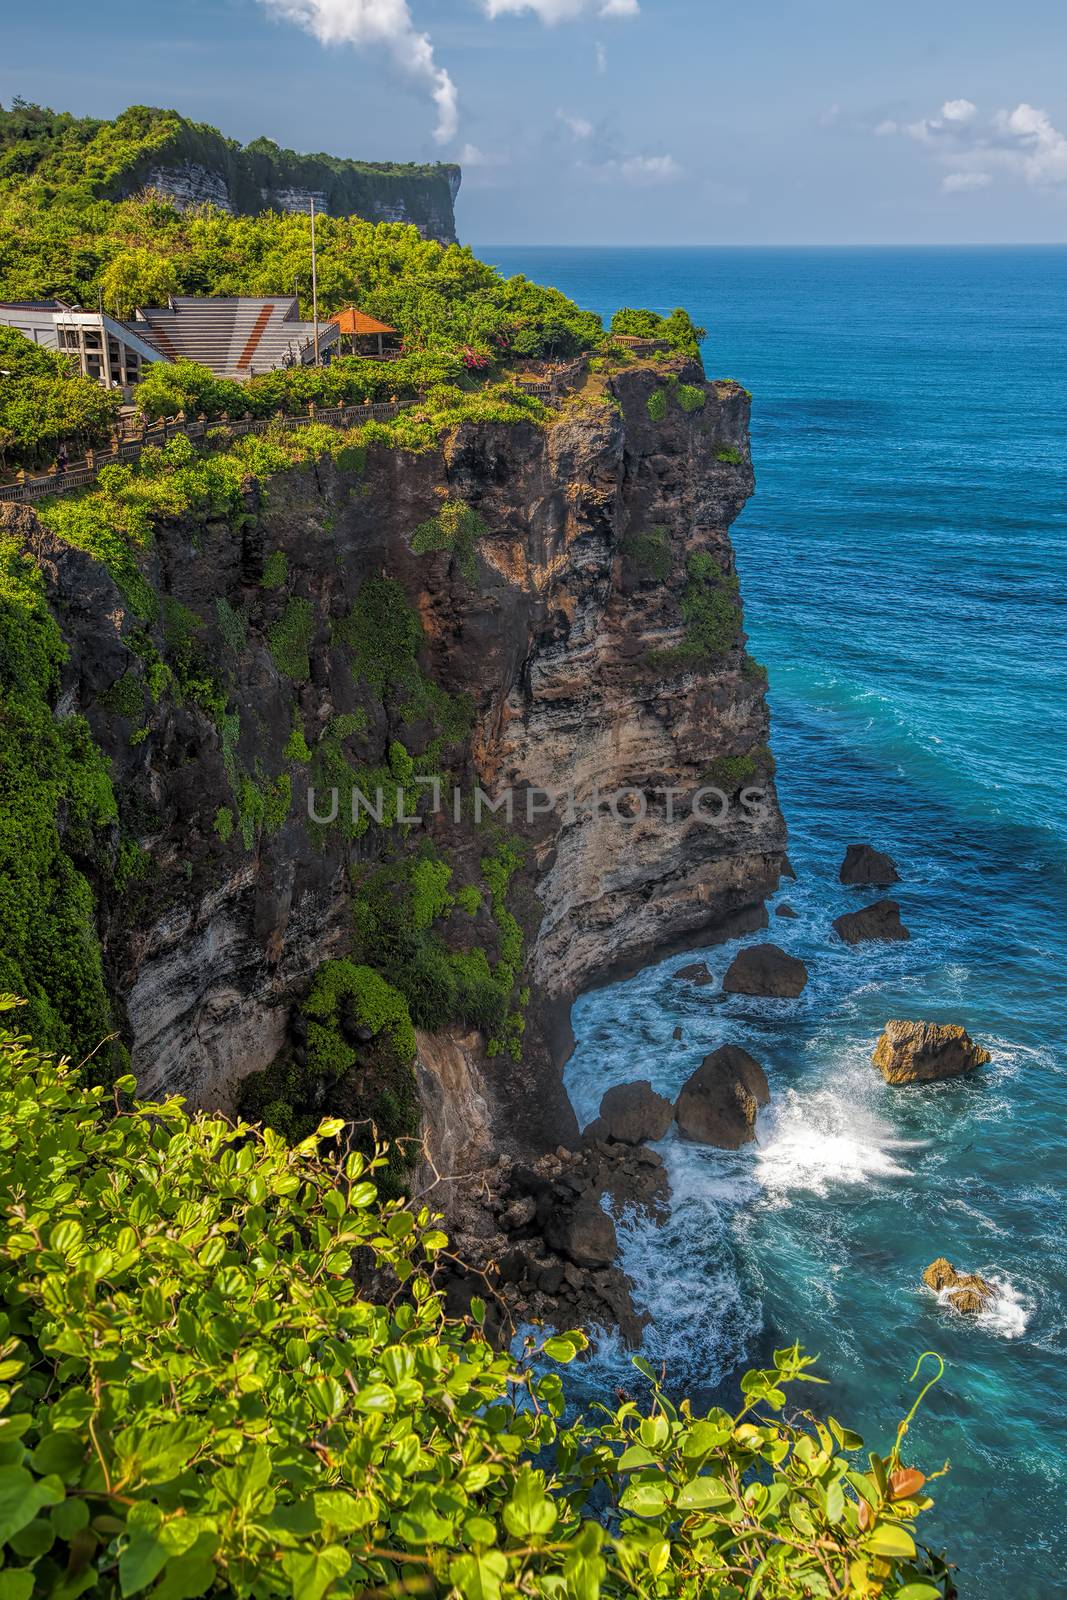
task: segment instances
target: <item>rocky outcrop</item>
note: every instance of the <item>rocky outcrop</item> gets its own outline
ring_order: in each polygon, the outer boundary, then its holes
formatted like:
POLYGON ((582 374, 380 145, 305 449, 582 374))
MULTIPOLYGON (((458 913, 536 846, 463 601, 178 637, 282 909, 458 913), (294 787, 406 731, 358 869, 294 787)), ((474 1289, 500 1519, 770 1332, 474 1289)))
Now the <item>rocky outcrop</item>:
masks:
POLYGON ((780 918, 787 919, 796 919, 798 914, 794 908, 788 903, 782 902, 775 907, 775 915, 780 918))
POLYGON ((722 985, 724 993, 733 993, 755 997, 796 998, 802 993, 808 978, 807 968, 800 959, 789 955, 778 946, 769 943, 747 947, 738 953, 725 974, 722 985))
POLYGON ((977 1315, 991 1308, 996 1296, 996 1289, 978 1274, 960 1274, 947 1259, 939 1257, 927 1267, 923 1274, 923 1282, 937 1294, 942 1302, 961 1314, 977 1315))
POLYGON ((699 987, 706 986, 714 982, 714 977, 704 961, 687 964, 676 970, 672 975, 673 979, 690 983, 699 987))
POLYGON ((845 914, 835 919, 832 925, 839 937, 848 945, 855 945, 866 942, 885 942, 906 941, 910 939, 910 933, 902 923, 899 904, 895 900, 885 899, 855 912, 845 914))
POLYGON ((963 1026, 938 1024, 920 1021, 892 1020, 887 1023, 872 1055, 872 1061, 889 1084, 898 1085, 955 1078, 969 1073, 991 1060, 990 1053, 973 1042, 963 1026))
POLYGON ((870 844, 849 844, 838 876, 842 884, 866 887, 888 887, 900 881, 896 867, 890 856, 874 849, 870 844))
MULTIPOLYGON (((670 1191, 660 1156, 643 1148, 589 1139, 579 1152, 562 1148, 531 1163, 513 1163, 506 1157, 480 1172, 475 1183, 460 1184, 450 1196, 448 1208, 453 1256, 465 1264, 459 1269, 452 1260, 441 1272, 453 1311, 466 1311, 474 1294, 487 1301, 491 1332, 503 1342, 523 1321, 538 1320, 559 1328, 575 1326, 617 1326, 631 1346, 639 1343, 645 1319, 633 1309, 630 1279, 614 1264, 617 1242, 612 1218, 635 1212, 659 1222, 666 1218, 670 1191)), ((440 1190, 434 1187, 426 1198, 439 1205, 440 1190)))
POLYGON ((613 1086, 602 1097, 598 1117, 586 1130, 586 1137, 630 1144, 636 1144, 661 1139, 667 1132, 674 1115, 672 1103, 654 1091, 649 1080, 639 1080, 630 1084, 613 1086))
POLYGON ((759 1063, 740 1047, 728 1044, 709 1054, 683 1086, 676 1107, 677 1127, 684 1138, 726 1149, 737 1149, 754 1138, 757 1110, 770 1102, 770 1092, 765 1074, 759 1063))

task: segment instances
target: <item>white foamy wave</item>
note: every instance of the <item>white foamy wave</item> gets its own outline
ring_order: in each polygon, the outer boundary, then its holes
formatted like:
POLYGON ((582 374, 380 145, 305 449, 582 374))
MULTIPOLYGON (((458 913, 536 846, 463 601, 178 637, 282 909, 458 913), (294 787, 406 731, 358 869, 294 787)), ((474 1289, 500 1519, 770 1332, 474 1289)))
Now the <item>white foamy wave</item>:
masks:
MULTIPOLYGON (((1006 1277, 989 1273, 982 1275, 995 1291, 995 1297, 990 1307, 973 1317, 974 1323, 988 1332, 1009 1340, 1023 1337, 1034 1310, 1034 1304, 1027 1300, 1006 1277)), ((938 1292, 938 1304, 952 1310, 948 1289, 938 1292)))
POLYGON ((896 1158, 899 1152, 917 1147, 914 1143, 897 1139, 889 1126, 863 1105, 844 1100, 831 1089, 802 1094, 790 1089, 761 1120, 755 1174, 762 1188, 773 1196, 783 1197, 791 1190, 805 1190, 824 1197, 837 1184, 864 1184, 875 1178, 907 1177, 908 1169, 896 1158))

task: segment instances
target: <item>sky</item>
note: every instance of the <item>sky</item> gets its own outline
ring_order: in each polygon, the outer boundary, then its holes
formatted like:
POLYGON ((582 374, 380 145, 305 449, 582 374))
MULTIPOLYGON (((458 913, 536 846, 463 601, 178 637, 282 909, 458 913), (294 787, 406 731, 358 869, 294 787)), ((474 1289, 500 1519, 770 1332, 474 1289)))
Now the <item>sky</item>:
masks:
POLYGON ((265 134, 289 148, 374 160, 460 160, 465 174, 456 213, 461 239, 486 244, 628 244, 632 245, 1058 243, 1067 241, 1067 14, 1061 0, 1029 0, 1004 12, 1003 0, 755 0, 728 6, 716 0, 92 0, 49 0, 45 30, 40 8, 0 0, 0 104, 19 96, 80 114, 108 116, 135 102, 171 107, 243 141, 265 134))

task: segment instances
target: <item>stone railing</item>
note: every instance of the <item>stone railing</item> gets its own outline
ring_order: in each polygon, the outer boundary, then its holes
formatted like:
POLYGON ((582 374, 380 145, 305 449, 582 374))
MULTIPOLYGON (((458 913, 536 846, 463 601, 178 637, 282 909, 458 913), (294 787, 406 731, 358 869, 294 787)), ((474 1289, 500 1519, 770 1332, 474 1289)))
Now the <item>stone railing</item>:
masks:
POLYGON ((365 421, 390 419, 411 402, 393 401, 334 407, 318 407, 310 401, 306 413, 294 415, 279 413, 267 418, 253 418, 250 413, 236 420, 225 415, 214 421, 201 417, 191 420, 182 414, 147 425, 140 419, 122 419, 114 431, 110 450, 91 450, 61 471, 58 467, 46 474, 32 477, 20 472, 13 483, 0 484, 0 502, 28 502, 91 485, 105 466, 135 462, 147 446, 160 445, 177 436, 198 439, 221 430, 231 437, 262 433, 276 427, 298 429, 316 423, 347 429, 365 421))

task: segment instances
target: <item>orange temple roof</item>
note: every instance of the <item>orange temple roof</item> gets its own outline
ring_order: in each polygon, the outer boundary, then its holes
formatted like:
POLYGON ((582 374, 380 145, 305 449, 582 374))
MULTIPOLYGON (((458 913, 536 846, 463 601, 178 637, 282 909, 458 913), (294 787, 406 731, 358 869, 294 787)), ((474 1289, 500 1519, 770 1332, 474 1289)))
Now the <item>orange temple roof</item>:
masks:
POLYGON ((336 324, 342 334, 355 335, 395 334, 397 330, 350 306, 329 320, 336 324))

